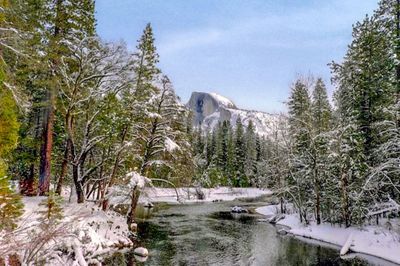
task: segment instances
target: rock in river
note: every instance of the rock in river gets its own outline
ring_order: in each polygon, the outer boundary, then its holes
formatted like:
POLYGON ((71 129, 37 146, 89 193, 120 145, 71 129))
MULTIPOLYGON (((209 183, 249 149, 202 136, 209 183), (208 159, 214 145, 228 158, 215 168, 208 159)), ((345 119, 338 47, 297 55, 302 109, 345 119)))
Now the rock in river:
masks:
POLYGON ((231 212, 234 213, 248 213, 248 209, 247 211, 246 209, 239 206, 235 206, 231 208, 231 212))
POLYGON ((278 229, 278 234, 283 235, 287 235, 288 233, 288 231, 284 229, 280 229, 279 231, 278 229))
POLYGON ((143 247, 139 247, 134 250, 134 254, 142 257, 147 257, 148 255, 149 254, 147 249, 143 247))

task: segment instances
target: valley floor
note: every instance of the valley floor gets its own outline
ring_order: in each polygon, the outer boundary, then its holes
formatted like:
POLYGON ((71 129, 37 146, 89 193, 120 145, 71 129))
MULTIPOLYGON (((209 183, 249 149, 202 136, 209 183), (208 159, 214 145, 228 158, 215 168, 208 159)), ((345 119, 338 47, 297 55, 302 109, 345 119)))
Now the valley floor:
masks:
MULTIPOLYGON (((282 220, 278 221, 277 225, 288 227, 288 233, 298 236, 314 239, 342 247, 341 254, 345 254, 349 251, 375 256, 395 263, 400 264, 400 235, 398 230, 400 226, 400 219, 394 219, 390 220, 390 224, 386 221, 382 222, 384 226, 375 226, 371 225, 362 227, 352 227, 346 228, 328 224, 316 225, 314 222, 307 226, 301 224, 297 214, 290 214, 285 216, 282 220)), ((255 209, 257 212, 268 217, 274 217, 278 212, 278 205, 269 205, 255 209)))

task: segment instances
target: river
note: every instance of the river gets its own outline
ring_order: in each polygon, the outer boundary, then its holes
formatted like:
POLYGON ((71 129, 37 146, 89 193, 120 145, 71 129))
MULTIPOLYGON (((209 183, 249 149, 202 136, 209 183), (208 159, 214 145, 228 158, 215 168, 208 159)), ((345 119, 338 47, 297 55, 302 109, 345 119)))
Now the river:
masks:
POLYGON ((339 258, 339 248, 319 242, 302 239, 291 236, 282 236, 277 234, 277 228, 265 221, 264 216, 257 214, 231 214, 230 208, 236 205, 251 209, 265 205, 265 202, 250 202, 236 201, 232 202, 208 203, 184 205, 158 205, 154 208, 150 209, 143 208, 138 210, 138 216, 141 217, 138 227, 139 231, 138 236, 140 245, 149 249, 150 255, 146 262, 138 262, 130 252, 120 256, 116 255, 108 259, 106 264, 111 265, 228 265, 341 265, 394 265, 388 262, 367 256, 354 256, 346 260, 339 258))

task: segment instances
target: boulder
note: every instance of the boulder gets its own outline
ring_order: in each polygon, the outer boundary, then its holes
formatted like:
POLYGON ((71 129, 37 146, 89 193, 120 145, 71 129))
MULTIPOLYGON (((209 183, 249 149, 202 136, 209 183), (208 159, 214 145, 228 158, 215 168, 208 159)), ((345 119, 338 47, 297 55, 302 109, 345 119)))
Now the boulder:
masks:
POLYGON ((235 206, 231 208, 231 212, 234 213, 248 213, 248 210, 242 207, 238 206, 235 206))
POLYGON ((145 257, 147 257, 149 254, 147 249, 143 247, 139 247, 134 249, 134 254, 138 256, 145 257))
POLYGON ((278 229, 278 234, 281 235, 287 235, 288 233, 289 232, 284 229, 280 229, 279 231, 278 229))

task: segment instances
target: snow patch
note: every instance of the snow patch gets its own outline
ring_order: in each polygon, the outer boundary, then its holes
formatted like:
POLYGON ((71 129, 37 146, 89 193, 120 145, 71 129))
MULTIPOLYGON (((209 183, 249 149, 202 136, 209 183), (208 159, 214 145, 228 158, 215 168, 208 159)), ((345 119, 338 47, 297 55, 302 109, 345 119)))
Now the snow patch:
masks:
MULTIPOLYGON (((313 222, 307 226, 301 223, 297 214, 286 214, 284 219, 277 222, 278 225, 286 226, 290 228, 288 232, 294 235, 317 240, 336 245, 341 247, 341 254, 350 251, 371 255, 377 257, 400 264, 400 235, 397 233, 379 226, 365 226, 360 228, 356 227, 351 227, 347 228, 326 224, 317 225, 317 224, 313 222)), ((267 216, 276 215, 276 212, 278 205, 268 205, 268 206, 257 208, 256 212, 267 216)))
POLYGON ((235 106, 233 102, 225 97, 218 94, 214 92, 208 94, 210 95, 220 104, 226 107, 230 108, 234 108, 235 106))

